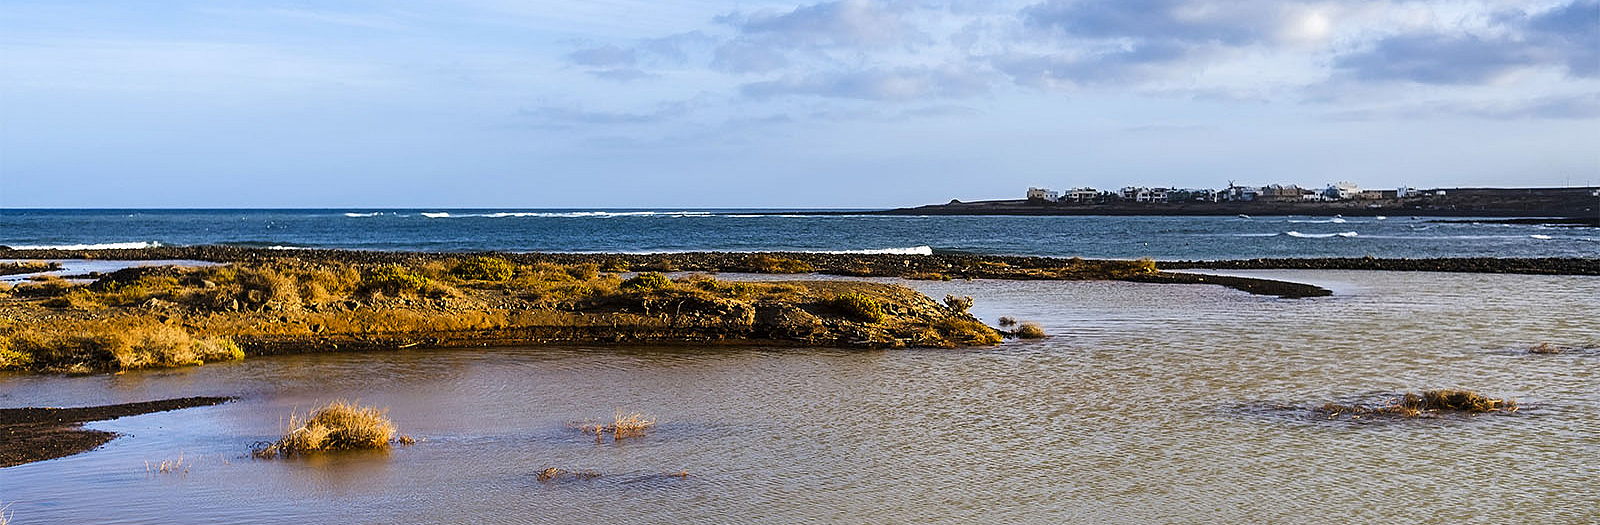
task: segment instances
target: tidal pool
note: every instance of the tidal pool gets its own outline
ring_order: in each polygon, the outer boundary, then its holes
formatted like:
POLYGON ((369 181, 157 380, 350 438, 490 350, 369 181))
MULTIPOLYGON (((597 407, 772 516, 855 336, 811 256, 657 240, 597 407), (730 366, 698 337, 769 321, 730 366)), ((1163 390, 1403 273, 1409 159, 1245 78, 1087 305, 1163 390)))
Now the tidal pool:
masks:
POLYGON ((1099 282, 906 282, 937 298, 949 293, 975 297, 974 312, 992 323, 1001 315, 1041 323, 1053 337, 979 349, 866 351, 804 348, 568 347, 421 350, 270 357, 191 368, 83 377, 0 375, 0 406, 79 406, 197 395, 239 395, 232 403, 89 424, 124 434, 98 451, 0 470, 0 500, 20 523, 619 523, 1502 522, 1579 523, 1600 521, 1596 466, 1600 453, 1600 352, 1580 349, 1600 347, 1600 277, 1576 277, 1333 271, 1246 271, 1230 273, 1309 282, 1335 290, 1332 297, 1292 300, 1259 297, 1220 287, 1099 282), (274 460, 249 460, 249 444, 278 437, 288 415, 336 398, 388 407, 400 431, 424 441, 389 451, 274 460), (1363 422, 1318 420, 1307 408, 1331 400, 1451 386, 1517 399, 1525 409, 1513 414, 1363 422), (645 437, 602 443, 567 427, 571 421, 609 417, 616 410, 645 412, 662 422, 645 437), (597 478, 537 480, 547 467, 598 472, 597 478), (146 465, 183 456, 187 468, 174 473, 148 472, 146 465), (1581 350, 1551 356, 1525 353, 1541 341, 1581 350))

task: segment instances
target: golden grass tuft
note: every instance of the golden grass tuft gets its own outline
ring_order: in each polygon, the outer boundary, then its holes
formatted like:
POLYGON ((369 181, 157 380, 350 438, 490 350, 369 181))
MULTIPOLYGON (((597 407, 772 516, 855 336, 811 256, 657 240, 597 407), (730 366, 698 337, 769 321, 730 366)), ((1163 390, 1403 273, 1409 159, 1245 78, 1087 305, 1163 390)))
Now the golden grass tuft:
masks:
MULTIPOLYGON (((391 442, 396 440, 396 429, 386 414, 387 410, 361 406, 352 402, 334 401, 318 409, 306 418, 291 413, 286 435, 278 441, 252 451, 255 457, 268 458, 326 451, 376 449, 387 448, 391 442)), ((397 441, 404 442, 415 442, 402 436, 397 441)))
POLYGON ((1016 337, 1024 339, 1041 339, 1047 337, 1047 334, 1041 326, 1035 323, 1029 322, 1024 322, 1012 332, 1016 337))
POLYGON ((998 324, 1003 327, 1016 325, 1017 321, 1013 318, 1008 316, 1003 316, 998 319, 998 324))
POLYGON ((1559 354, 1563 352, 1563 348, 1551 344, 1547 342, 1543 342, 1529 349, 1528 352, 1534 354, 1559 354))
POLYGON ((625 413, 619 410, 614 415, 611 422, 607 423, 591 421, 571 424, 585 434, 593 434, 596 438, 596 443, 602 443, 607 435, 611 436, 613 443, 625 438, 646 436, 650 428, 654 427, 657 423, 656 419, 638 412, 630 413, 625 413))
POLYGON ((143 319, 106 320, 90 330, 44 330, 11 325, 0 327, 0 369, 29 369, 34 366, 75 370, 121 370, 198 365, 207 362, 238 360, 244 357, 243 350, 228 337, 195 337, 184 329, 143 319))
POLYGON ((813 272, 814 268, 810 263, 796 259, 775 257, 766 255, 755 255, 746 259, 745 263, 752 270, 759 273, 780 274, 796 274, 813 272))
POLYGON ((1356 404, 1346 405, 1328 403, 1314 409, 1332 418, 1347 414, 1354 418, 1365 416, 1380 416, 1412 418, 1443 412, 1483 413, 1492 412, 1514 412, 1518 410, 1518 404, 1513 400, 1491 398, 1472 391, 1453 389, 1426 390, 1420 394, 1408 393, 1384 405, 1374 406, 1356 404))

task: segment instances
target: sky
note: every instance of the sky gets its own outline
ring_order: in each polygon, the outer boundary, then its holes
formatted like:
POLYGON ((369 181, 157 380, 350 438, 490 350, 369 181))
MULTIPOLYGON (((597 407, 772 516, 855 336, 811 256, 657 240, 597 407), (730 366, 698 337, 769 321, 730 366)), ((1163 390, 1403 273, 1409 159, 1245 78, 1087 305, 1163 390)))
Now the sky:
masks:
POLYGON ((0 12, 0 207, 520 207, 886 207, 1021 196, 1027 188, 1299 184, 1310 188, 1348 180, 1366 188, 1600 185, 1600 0, 846 0, 831 2, 660 0, 41 1, 7 0, 0 12))

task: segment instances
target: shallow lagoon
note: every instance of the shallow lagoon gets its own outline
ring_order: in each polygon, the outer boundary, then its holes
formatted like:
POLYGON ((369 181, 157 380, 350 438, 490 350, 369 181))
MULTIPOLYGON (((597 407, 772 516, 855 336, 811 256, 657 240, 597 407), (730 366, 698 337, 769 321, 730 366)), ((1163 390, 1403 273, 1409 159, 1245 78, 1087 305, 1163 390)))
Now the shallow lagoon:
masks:
POLYGON ((1600 456, 1600 355, 1593 350, 1541 356, 1522 352, 1537 342, 1588 348, 1600 346, 1600 278, 1426 273, 1252 271, 1227 273, 1311 282, 1335 290, 1332 297, 1298 300, 1267 299, 1219 287, 1098 282, 908 282, 936 298, 953 292, 978 299, 974 312, 991 322, 1003 315, 1040 322, 1054 338, 974 350, 885 350, 567 347, 430 350, 272 357, 186 369, 85 377, 0 375, 0 406, 87 405, 194 395, 240 394, 240 402, 89 424, 126 435, 91 453, 0 470, 0 496, 21 523, 343 522, 347 523, 692 522, 1261 522, 1593 522, 1600 518, 1593 465, 1600 456), (402 431, 426 441, 387 452, 259 462, 245 456, 251 442, 275 438, 287 414, 337 397, 386 406, 402 431), (1519 400, 1525 409, 1515 414, 1381 422, 1320 421, 1302 409, 1325 401, 1440 387, 1464 387, 1519 400), (565 426, 569 421, 610 416, 615 409, 646 411, 663 421, 648 437, 601 444, 565 426), (547 467, 598 470, 599 479, 539 482, 536 473, 547 467), (185 474, 148 474, 145 465, 181 455, 190 466, 185 474))

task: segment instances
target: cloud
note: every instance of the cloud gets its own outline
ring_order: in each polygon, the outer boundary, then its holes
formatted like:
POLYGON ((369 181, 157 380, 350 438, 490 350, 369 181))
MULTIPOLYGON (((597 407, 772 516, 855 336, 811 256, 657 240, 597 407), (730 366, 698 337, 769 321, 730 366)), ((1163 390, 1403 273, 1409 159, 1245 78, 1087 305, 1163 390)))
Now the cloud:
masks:
POLYGON ((1536 43, 1552 59, 1565 62, 1568 72, 1579 77, 1600 77, 1600 1, 1591 0, 1574 2, 1530 17, 1524 26, 1529 40, 1536 43))
POLYGON ((1491 82, 1521 68, 1537 64, 1536 58, 1523 47, 1502 42, 1486 40, 1472 35, 1448 36, 1434 34, 1392 36, 1379 42, 1370 50, 1341 57, 1335 61, 1335 67, 1360 80, 1376 81, 1399 80, 1430 84, 1478 84, 1491 82))
POLYGON ((718 16, 715 21, 734 27, 746 36, 761 38, 770 42, 794 45, 822 45, 860 47, 875 47, 905 44, 914 41, 925 40, 926 36, 900 18, 898 14, 877 3, 866 0, 842 0, 800 6, 786 12, 768 10, 751 14, 736 12, 718 16))
POLYGON ((1196 42, 1210 41, 1233 45, 1241 45, 1260 41, 1273 33, 1269 29, 1282 21, 1283 12, 1276 5, 1280 2, 1236 1, 1223 3, 1174 0, 1124 0, 1090 1, 1050 0, 1023 9, 1020 14, 1023 23, 1031 28, 1077 37, 1098 38, 1126 38, 1196 42))
POLYGON ((989 81, 983 74, 974 70, 952 67, 898 67, 900 68, 818 73, 802 77, 788 77, 771 81, 748 83, 741 86, 741 93, 748 97, 760 99, 795 95, 884 101, 930 98, 962 98, 980 95, 989 92, 989 81))
POLYGON ((739 73, 762 73, 784 68, 791 64, 785 53, 777 47, 765 44, 746 41, 734 41, 722 44, 716 48, 714 58, 710 64, 712 68, 726 72, 739 73))
POLYGON ((690 54, 690 48, 712 45, 718 40, 700 31, 691 31, 657 38, 646 38, 633 48, 636 54, 643 55, 651 55, 667 62, 678 64, 688 61, 690 54))
POLYGON ((1367 81, 1397 81, 1445 85, 1473 85, 1493 83, 1521 70, 1544 67, 1560 69, 1574 77, 1600 77, 1600 8, 1600 1, 1582 0, 1540 13, 1503 13, 1495 18, 1494 31, 1482 35, 1464 31, 1411 33, 1388 36, 1377 41, 1368 49, 1340 56, 1334 62, 1335 69, 1346 77, 1367 81))
POLYGON ((580 49, 567 55, 568 61, 573 64, 583 66, 604 67, 633 66, 637 61, 636 53, 631 49, 624 49, 610 44, 580 49))
POLYGON ((1127 85, 1170 74, 1177 68, 1174 64, 1190 59, 1199 52, 1196 48, 1169 42, 1146 42, 1123 48, 1113 48, 1103 51, 1094 51, 1077 55, 1055 54, 1015 54, 993 58, 994 66, 1008 75, 1018 84, 1038 88, 1050 88, 1064 85, 1127 85))
POLYGON ((687 101, 661 102, 653 111, 639 112, 599 112, 585 111, 568 107, 547 106, 530 109, 519 110, 518 115, 539 119, 544 126, 563 126, 577 124, 596 125, 643 124, 656 123, 676 118, 687 114, 693 109, 693 105, 687 101))
POLYGON ((1342 121, 1365 121, 1388 120, 1398 117, 1409 119, 1424 119, 1446 117, 1459 117, 1495 120, 1550 119, 1592 119, 1600 117, 1600 93, 1546 96, 1526 100, 1456 101, 1438 101, 1416 104, 1406 104, 1395 108, 1350 110, 1333 112, 1323 116, 1329 120, 1342 121))
POLYGON ((644 79, 655 78, 659 76, 651 73, 646 72, 637 68, 628 67, 624 68, 618 68, 590 70, 588 73, 593 76, 601 79, 622 82, 631 82, 644 79))

